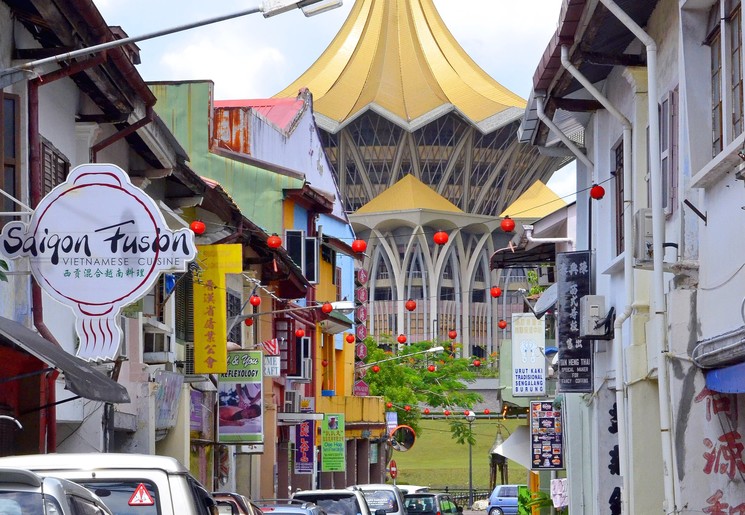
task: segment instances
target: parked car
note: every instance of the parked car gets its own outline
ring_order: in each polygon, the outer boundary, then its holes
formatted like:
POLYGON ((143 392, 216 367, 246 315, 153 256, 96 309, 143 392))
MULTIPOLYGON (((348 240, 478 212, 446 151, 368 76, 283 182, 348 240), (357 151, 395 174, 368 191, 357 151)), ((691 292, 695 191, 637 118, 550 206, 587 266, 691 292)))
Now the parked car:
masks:
POLYGON ((518 513, 517 503, 518 491, 518 487, 523 485, 511 484, 513 485, 497 485, 490 495, 487 510, 487 515, 510 515, 518 513))
POLYGON ((96 453, 59 453, 53 454, 26 455, 0 458, 0 467, 13 467, 31 470, 42 476, 62 477, 82 485, 92 491, 104 501, 114 515, 205 515, 217 515, 217 506, 207 490, 190 474, 188 469, 177 460, 169 457, 138 454, 96 453))
POLYGON ((327 515, 326 511, 314 503, 298 499, 265 499, 256 502, 264 515, 327 515))
POLYGON ((412 485, 407 485, 397 484, 398 487, 404 495, 408 494, 424 492, 428 492, 430 488, 426 486, 412 485))
POLYGON ((463 511, 462 507, 458 506, 449 494, 436 492, 420 492, 422 493, 406 494, 404 497, 404 504, 407 511, 408 515, 457 515, 463 511))
POLYGON ((372 512, 364 496, 360 490, 356 489, 322 489, 318 490, 306 490, 295 492, 292 499, 302 500, 316 504, 330 515, 386 515, 385 511, 381 509, 372 512))
POLYGON ((233 492, 213 492, 212 496, 217 504, 220 515, 264 515, 260 508, 247 497, 241 494, 233 492), (225 507, 230 508, 225 510, 225 507))
POLYGON ((100 498, 87 489, 71 481, 59 478, 49 477, 43 477, 28 470, 12 468, 0 468, 0 515, 39 515, 44 514, 69 515, 109 515, 113 514, 100 498))
POLYGON ((406 515, 406 511, 403 500, 403 495, 399 488, 395 485, 387 484, 361 484, 348 487, 351 489, 358 489, 362 492, 371 511, 384 510, 385 514, 390 515, 406 515))

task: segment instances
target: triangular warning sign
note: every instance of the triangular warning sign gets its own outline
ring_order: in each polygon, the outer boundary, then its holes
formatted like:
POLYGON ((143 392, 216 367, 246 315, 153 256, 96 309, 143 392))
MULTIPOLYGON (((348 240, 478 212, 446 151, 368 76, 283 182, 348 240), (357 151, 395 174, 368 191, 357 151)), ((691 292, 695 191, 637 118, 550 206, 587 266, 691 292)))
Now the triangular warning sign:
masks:
POLYGON ((140 483, 137 487, 132 495, 129 500, 128 504, 131 506, 149 506, 154 505, 154 501, 152 497, 144 484, 140 483))

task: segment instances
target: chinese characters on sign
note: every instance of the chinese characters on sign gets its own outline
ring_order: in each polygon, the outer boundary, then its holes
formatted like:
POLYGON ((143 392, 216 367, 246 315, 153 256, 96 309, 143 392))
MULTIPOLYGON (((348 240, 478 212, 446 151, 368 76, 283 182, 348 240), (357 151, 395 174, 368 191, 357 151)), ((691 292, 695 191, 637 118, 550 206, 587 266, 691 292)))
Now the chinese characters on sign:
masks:
MULTIPOLYGON (((315 459, 315 446, 314 437, 316 433, 316 424, 314 420, 304 420, 294 428, 295 436, 294 474, 312 474, 314 469, 315 459)), ((304 413, 308 413, 313 412, 314 406, 312 398, 301 398, 300 411, 304 413)))
POLYGON ((545 349, 545 318, 538 319, 531 313, 513 313, 512 318, 512 337, 513 397, 532 397, 545 396, 546 390, 545 378, 546 370, 544 353, 545 349))
MULTIPOLYGON (((356 326, 355 330, 356 344, 355 354, 357 359, 356 364, 356 369, 359 378, 364 377, 364 369, 359 367, 367 356, 367 348, 364 342, 367 336, 367 330, 366 323, 368 315, 366 305, 368 298, 368 291, 366 285, 368 281, 368 275, 366 270, 358 267, 355 271, 355 283, 357 287, 355 293, 355 322, 356 326)), ((353 390, 353 395, 358 396, 365 396, 369 395, 369 389, 355 387, 353 390)), ((365 384, 361 379, 358 383, 365 384)))
POLYGON ((262 368, 263 358, 261 351, 235 351, 227 354, 227 371, 219 376, 218 391, 218 437, 220 442, 231 443, 263 443, 263 372, 262 368))
POLYGON ((322 422, 321 429, 322 452, 321 457, 321 472, 342 472, 346 470, 345 455, 346 444, 345 437, 345 425, 344 414, 326 414, 322 422))
POLYGON ((556 470, 564 468, 563 451, 563 436, 561 411, 550 401, 531 401, 530 406, 531 458, 531 470, 556 470))
POLYGON ((590 294, 590 269, 591 255, 589 251, 557 253, 556 264, 558 289, 557 310, 557 339, 559 351, 559 380, 558 389, 562 392, 593 392, 592 346, 589 341, 579 340, 580 315, 579 308, 580 298, 590 294))

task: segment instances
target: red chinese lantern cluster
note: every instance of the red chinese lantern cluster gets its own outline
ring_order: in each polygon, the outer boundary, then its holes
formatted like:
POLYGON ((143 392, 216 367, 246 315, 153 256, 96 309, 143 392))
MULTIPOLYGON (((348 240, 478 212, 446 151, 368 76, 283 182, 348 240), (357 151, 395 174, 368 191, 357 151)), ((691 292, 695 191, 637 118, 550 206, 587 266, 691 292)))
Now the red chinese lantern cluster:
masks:
POLYGON ((498 327, 501 329, 505 329, 507 326, 507 322, 504 320, 502 319, 498 321, 498 327))
POLYGON ((404 334, 400 334, 397 338, 398 343, 401 344, 405 344, 407 340, 407 338, 404 334))
POLYGON ((191 222, 190 227, 193 232, 197 235, 200 235, 204 233, 206 229, 206 226, 203 221, 197 220, 191 222))
POLYGON ((476 367, 480 367, 481 363, 481 361, 477 359, 473 361, 473 366, 476 367))
POLYGON ((258 307, 261 303, 261 298, 257 295, 253 294, 249 299, 250 304, 255 307, 258 307))
POLYGON ((599 200, 603 198, 605 194, 605 190, 602 186, 594 183, 590 190, 590 194, 591 198, 595 200, 599 200))
POLYGON ((295 331, 295 335, 297 338, 301 338, 305 336, 305 332, 304 330, 299 328, 295 331))
POLYGON ((405 305, 405 309, 409 311, 414 311, 416 308, 416 302, 412 299, 410 299, 406 301, 405 305))
POLYGON ((356 253, 362 253, 366 251, 367 245, 365 241, 357 239, 352 242, 351 246, 352 250, 356 253))
POLYGON ((246 318, 244 322, 247 327, 248 325, 248 327, 252 326, 254 322, 253 318, 246 318))
POLYGON ((378 373, 380 371, 380 367, 377 365, 373 365, 371 368, 371 369, 374 373, 378 373))
POLYGON ((502 292, 501 288, 497 286, 493 286, 490 290, 490 293, 493 298, 497 298, 501 296, 502 292))
POLYGON ((448 336, 449 338, 454 340, 457 336, 457 331, 453 330, 451 330, 448 332, 448 336))
POLYGON ((355 336, 352 334, 347 334, 345 338, 348 344, 349 342, 350 344, 355 342, 355 336))
POLYGON ((267 238, 267 246, 270 248, 275 249, 280 247, 282 243, 281 239, 278 235, 274 234, 267 238))
POLYGON ((515 222, 508 216, 506 216, 501 222, 501 229, 505 232, 512 232, 515 228, 515 222))
POLYGON ((333 311, 333 307, 331 303, 327 302, 325 302, 321 307, 321 309, 324 314, 328 314, 332 312, 333 311))
POLYGON ((449 238, 447 233, 443 231, 439 231, 434 234, 433 239, 434 243, 438 245, 443 245, 447 243, 449 238))

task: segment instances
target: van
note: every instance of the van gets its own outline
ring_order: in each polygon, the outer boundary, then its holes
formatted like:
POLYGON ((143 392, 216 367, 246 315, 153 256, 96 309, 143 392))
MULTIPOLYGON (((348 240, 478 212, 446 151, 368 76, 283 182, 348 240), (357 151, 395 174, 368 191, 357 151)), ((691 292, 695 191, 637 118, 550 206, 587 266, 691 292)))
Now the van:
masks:
POLYGON ((217 515, 217 506, 207 490, 190 474, 188 469, 177 460, 169 457, 138 454, 98 453, 55 453, 51 454, 23 455, 0 458, 0 467, 12 467, 30 470, 41 476, 59 477, 73 481, 92 491, 106 504, 114 515, 217 515))

